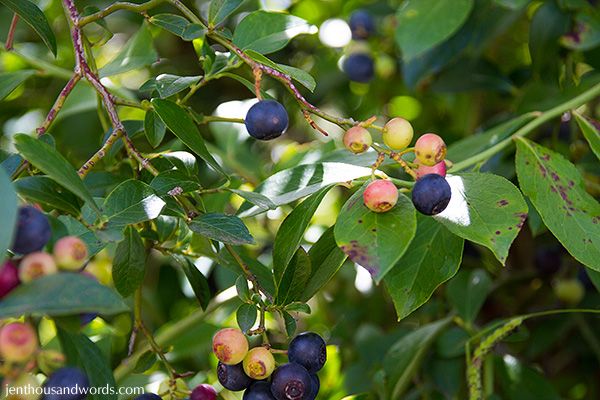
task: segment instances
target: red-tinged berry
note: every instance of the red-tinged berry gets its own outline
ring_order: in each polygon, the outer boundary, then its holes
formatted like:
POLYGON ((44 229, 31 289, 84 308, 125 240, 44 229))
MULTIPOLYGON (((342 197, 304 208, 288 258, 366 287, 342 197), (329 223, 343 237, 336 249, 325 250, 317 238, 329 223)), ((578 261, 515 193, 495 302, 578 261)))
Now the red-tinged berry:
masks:
POLYGON ((190 396, 190 400, 216 400, 217 397, 217 393, 213 386, 206 384, 201 384, 194 388, 190 396))
POLYGON ((88 257, 88 250, 87 246, 80 238, 73 236, 67 236, 58 240, 54 246, 53 252, 56 263, 59 268, 67 270, 79 270, 84 264, 88 257))
POLYGON ((356 154, 360 154, 368 150, 372 143, 372 139, 371 135, 368 130, 363 127, 357 125, 349 129, 344 133, 343 140, 344 145, 347 149, 356 154))
POLYGON ((436 174, 445 177, 446 175, 446 170, 447 170, 445 161, 441 161, 433 166, 429 166, 421 164, 420 163, 415 171, 418 179, 419 179, 429 174, 436 174))
POLYGON ((40 252, 28 254, 22 261, 19 266, 19 278, 24 283, 28 283, 35 279, 48 275, 53 274, 57 272, 57 268, 53 257, 46 253, 40 252))
POLYGON ((15 322, 5 325, 0 331, 0 354, 4 360, 19 363, 25 362, 32 358, 38 349, 38 342, 36 333, 32 327, 28 323, 15 322))
POLYGON ((213 351, 216 356, 223 364, 230 365, 235 365, 241 363, 248 352, 249 348, 248 341, 244 334, 240 330, 232 328, 225 328, 216 333, 213 338, 213 351))
POLYGON ((245 357, 243 361, 244 372, 251 378, 257 380, 262 380, 268 378, 272 373, 275 367, 275 360, 271 352, 266 347, 257 347, 250 350, 245 357))
POLYGON ((398 117, 399 118, 394 118, 386 123, 383 129, 383 140, 386 145, 393 150, 402 150, 409 146, 413 139, 414 131, 412 126, 409 121, 398 117))
POLYGON ((440 136, 432 133, 427 133, 418 138, 415 144, 415 149, 416 161, 420 164, 428 166, 433 166, 445 159, 447 150, 446 144, 440 136))
POLYGON ((397 202, 398 198, 398 190, 392 182, 388 180, 375 180, 368 185, 363 194, 364 204, 372 211, 380 213, 386 212, 393 208, 397 202))
POLYGON ((11 261, 6 261, 2 266, 0 270, 0 299, 4 297, 20 284, 18 269, 16 265, 11 261))

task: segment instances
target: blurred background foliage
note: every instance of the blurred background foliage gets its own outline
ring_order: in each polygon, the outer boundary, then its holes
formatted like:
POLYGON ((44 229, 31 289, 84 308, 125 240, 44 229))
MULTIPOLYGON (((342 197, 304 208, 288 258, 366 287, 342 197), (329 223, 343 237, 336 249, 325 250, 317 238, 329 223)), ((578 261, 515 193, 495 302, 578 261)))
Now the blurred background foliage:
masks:
MULTIPOLYGON (((333 114, 362 120, 374 115, 384 120, 398 115, 410 120, 417 132, 437 132, 450 144, 525 112, 550 108, 600 81, 600 13, 594 0, 476 0, 463 26, 432 49, 411 60, 404 61, 396 40, 397 12, 404 2, 392 0, 248 0, 226 23, 232 30, 247 11, 262 8, 289 12, 322 29, 316 34, 300 36, 269 58, 308 71, 318 82, 313 93, 306 93, 308 100, 333 114), (340 57, 366 47, 376 61, 376 78, 368 85, 349 82, 340 69, 340 57), (376 19, 377 32, 367 43, 346 41, 349 32, 342 22, 357 8, 367 9, 376 19)), ((333 279, 310 303, 313 313, 299 320, 299 329, 320 332, 329 342, 329 360, 322 376, 322 399, 339 399, 352 394, 374 391, 386 350, 417 327, 460 309, 465 300, 470 308, 464 326, 454 326, 438 337, 430 351, 423 355, 421 367, 404 399, 459 399, 466 396, 464 341, 470 334, 500 318, 554 308, 568 307, 597 308, 600 296, 583 269, 548 232, 532 207, 529 222, 516 240, 505 268, 501 267, 488 250, 467 242, 460 274, 435 292, 430 302, 399 323, 391 301, 383 287, 375 287, 367 273, 348 262, 333 279)), ((568 314, 533 320, 499 346, 483 368, 496 371, 486 388, 495 388, 493 399, 600 399, 600 320, 589 316, 568 314)), ((284 103, 291 117, 291 128, 281 140, 267 144, 248 139, 243 126, 225 123, 200 126, 209 148, 235 176, 235 186, 250 190, 273 173, 295 165, 351 156, 339 150, 342 131, 335 125, 316 119, 331 134, 326 138, 308 126, 295 102, 278 83, 267 80, 265 89, 284 103)), ((40 72, 10 94, 0 107, 1 147, 10 152, 12 134, 34 131, 68 79, 74 60, 67 23, 59 0, 38 0, 58 39, 58 55, 55 60, 29 27, 20 23, 15 38, 17 53, 0 52, 0 72, 34 69, 40 72)), ((151 24, 144 23, 152 40, 143 42, 132 56, 153 59, 149 68, 137 68, 102 80, 104 84, 126 99, 150 98, 140 87, 150 78, 161 74, 202 75, 201 38, 189 43, 151 24)), ((182 273, 157 253, 148 264, 145 283, 144 316, 149 327, 160 334, 199 307, 182 273)), ((98 148, 104 133, 99 121, 97 96, 89 86, 79 83, 52 129, 57 148, 75 165, 80 165, 98 148)), ((207 319, 191 326, 172 342, 170 357, 180 371, 199 371, 190 382, 215 382, 216 359, 210 353, 210 337, 222 325, 235 325, 236 299, 228 300, 207 319)), ((536 138, 575 162, 585 176, 588 192, 600 197, 600 166, 573 120, 568 117, 543 125, 536 138)), ((243 118, 254 94, 236 80, 224 78, 208 83, 188 103, 199 114, 243 118)), ((123 11, 106 18, 106 25, 92 24, 85 28, 100 67, 112 60, 142 25, 144 17, 123 11)), ((105 320, 97 318, 85 330, 117 367, 126 356, 130 318, 121 316, 105 320)), ((247 256, 268 263, 275 232, 292 207, 285 206, 245 221, 259 245, 246 247, 247 256)), ((328 194, 312 221, 304 239, 311 244, 331 225, 350 191, 338 187, 328 194)), ((130 167, 109 157, 85 179, 97 195, 102 195, 130 173, 130 167)), ((202 257, 196 264, 209 278, 211 290, 227 299, 237 274, 202 257)), ((233 212, 243 200, 228 192, 204 196, 207 209, 233 212)), ((111 249, 97 255, 89 269, 103 282, 110 285, 111 249)), ((501 153, 480 168, 515 180, 514 165, 501 153)), ((129 375, 121 384, 157 384, 166 377, 158 362, 148 373, 129 375)), ((134 135, 136 145, 145 153, 184 149, 172 135, 156 150, 140 135, 134 135)), ((139 132, 145 112, 135 108, 119 108, 131 134, 139 132)), ((273 343, 285 343, 284 329, 277 320, 268 320, 273 343)), ((42 323, 43 345, 56 346, 52 322, 42 323)), ((200 176, 206 187, 216 183, 220 177, 201 165, 200 176)), ((13 14, 0 6, 0 25, 5 35, 13 14)), ((111 1, 77 1, 80 10, 87 6, 103 8, 111 1)), ((189 6, 206 13, 208 1, 188 1, 189 6)), ((587 114, 598 118, 600 103, 596 99, 587 114)), ((251 80, 251 70, 241 67, 233 72, 251 80)), ((172 12, 169 6, 160 6, 149 13, 172 12)), ((388 174, 402 176, 397 168, 389 168, 388 174)))

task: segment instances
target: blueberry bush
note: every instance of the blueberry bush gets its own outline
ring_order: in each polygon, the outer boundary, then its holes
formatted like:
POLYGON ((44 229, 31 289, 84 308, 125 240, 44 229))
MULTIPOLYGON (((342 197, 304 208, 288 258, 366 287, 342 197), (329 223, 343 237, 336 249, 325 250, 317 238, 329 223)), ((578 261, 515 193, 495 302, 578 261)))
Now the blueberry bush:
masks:
POLYGON ((31 395, 12 399, 264 400, 471 399, 542 400, 600 398, 600 127, 600 7, 592 0, 142 0, 130 2, 99 0, 0 0, 0 374, 3 392, 12 387, 109 388, 106 392, 31 395), (131 395, 119 389, 145 387, 146 394, 131 395))

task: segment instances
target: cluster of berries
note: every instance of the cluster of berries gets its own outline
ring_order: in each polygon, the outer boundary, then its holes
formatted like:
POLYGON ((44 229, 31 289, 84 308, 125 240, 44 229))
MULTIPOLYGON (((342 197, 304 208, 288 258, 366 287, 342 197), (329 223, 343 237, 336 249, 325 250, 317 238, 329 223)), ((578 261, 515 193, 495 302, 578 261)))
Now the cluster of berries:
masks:
POLYGON ((21 259, 15 258, 4 263, 0 270, 0 299, 22 283, 27 283, 42 276, 57 273, 59 269, 70 271, 80 270, 88 258, 88 250, 86 244, 76 236, 67 236, 60 239, 54 244, 52 254, 42 251, 49 241, 51 236, 50 224, 46 216, 34 206, 24 206, 19 209, 17 226, 11 252, 23 256, 21 259))
MULTIPOLYGON (((446 179, 446 145, 441 137, 433 133, 428 133, 419 137, 414 146, 415 159, 414 174, 417 180, 412 191, 412 200, 415 207, 418 211, 426 215, 436 215, 445 210, 451 200, 451 189, 446 179)), ((398 198, 398 191, 395 185, 389 180, 375 180, 369 184, 364 193, 364 204, 374 212, 386 212, 395 206, 398 198)), ((385 124, 382 131, 383 141, 393 152, 389 155, 400 156, 396 151, 408 150, 407 148, 413 140, 414 132, 412 125, 406 120, 402 118, 393 118, 385 124)), ((346 148, 356 154, 365 152, 373 143, 371 135, 367 128, 359 124, 346 131, 343 138, 343 142, 346 148)))
POLYGON ((238 391, 246 390, 243 396, 243 400, 315 400, 320 388, 320 383, 317 373, 325 365, 327 357, 325 341, 316 333, 306 332, 295 337, 290 343, 287 354, 289 362, 276 367, 275 359, 270 349, 262 346, 249 349, 248 340, 240 330, 227 328, 217 332, 213 339, 213 352, 219 360, 217 371, 219 381, 227 390, 238 391))
MULTIPOLYGON (((374 77, 375 69, 374 61, 366 48, 360 47, 343 60, 342 68, 350 80, 361 83, 367 83, 374 77)), ((352 38, 356 41, 364 41, 370 37, 375 31, 375 22, 370 13, 365 10, 357 10, 350 16, 349 23, 352 34, 352 38)))

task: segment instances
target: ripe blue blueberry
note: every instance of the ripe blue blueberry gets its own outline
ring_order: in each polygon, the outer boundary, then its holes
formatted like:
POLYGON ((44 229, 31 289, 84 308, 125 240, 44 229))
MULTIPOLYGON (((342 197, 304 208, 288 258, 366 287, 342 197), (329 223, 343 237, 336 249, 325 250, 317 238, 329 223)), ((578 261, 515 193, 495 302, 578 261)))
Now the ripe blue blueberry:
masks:
POLYGON ((319 377, 315 374, 311 374, 312 389, 311 396, 309 396, 308 400, 315 400, 317 396, 320 389, 320 381, 319 377))
POLYGON ((343 63, 342 68, 350 80, 361 83, 367 83, 374 77, 374 64, 373 60, 369 55, 362 53, 355 53, 346 58, 343 63))
POLYGON ((281 104, 273 100, 262 100, 252 106, 247 113, 245 120, 245 125, 250 135, 255 138, 261 140, 270 140, 280 136, 288 129, 289 120, 287 112, 281 104))
POLYGON ((352 13, 349 20, 349 24, 352 34, 352 38, 356 40, 360 40, 367 39, 375 30, 375 23, 373 18, 370 13, 365 10, 359 9, 352 13))
POLYGON ((435 215, 440 213, 445 210, 449 203, 451 198, 451 188, 445 178, 437 174, 428 174, 419 179, 415 184, 412 191, 412 201, 416 209, 423 214, 428 215, 435 215))
POLYGON ((136 397, 135 400, 162 400, 161 397, 156 394, 152 393, 145 393, 141 395, 136 397))
POLYGON ((21 254, 27 254, 41 250, 51 238, 51 229, 47 217, 40 211, 34 207, 30 206, 24 206, 19 209, 16 231, 11 250, 16 253, 21 254))
POLYGON ((50 389, 44 391, 44 395, 42 396, 42 400, 82 400, 86 398, 86 393, 89 389, 89 381, 87 377, 80 369, 71 367, 66 367, 57 370, 49 376, 44 385, 44 387, 50 389))
POLYGON ((315 373, 321 369, 325 364, 327 359, 326 347, 326 343, 318 334, 311 332, 305 332, 295 337, 290 343, 288 350, 288 358, 291 363, 297 363, 301 365, 311 373, 315 373))
POLYGON ((276 400, 310 400, 313 390, 313 385, 310 374, 302 365, 290 362, 292 363, 285 364, 277 368, 272 375, 272 380, 271 391, 276 400))
POLYGON ((245 392, 242 400, 275 400, 272 394, 271 389, 271 384, 265 381, 257 381, 250 386, 245 392))
POLYGON ((234 365, 227 365, 219 362, 217 369, 217 373, 218 379, 222 386, 227 389, 233 391, 240 391, 248 388, 251 384, 253 382, 251 378, 246 375, 243 369, 242 363, 234 365))

